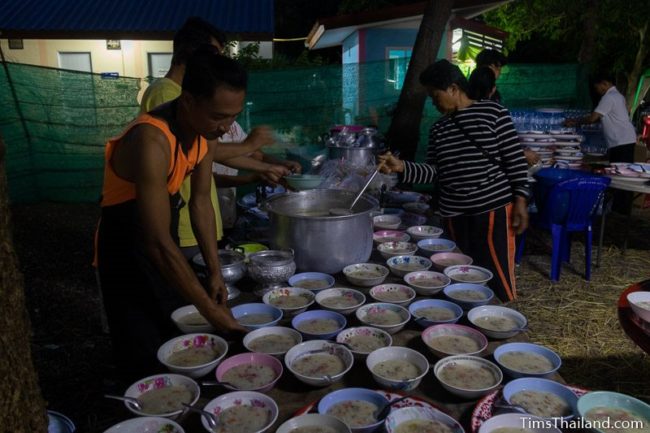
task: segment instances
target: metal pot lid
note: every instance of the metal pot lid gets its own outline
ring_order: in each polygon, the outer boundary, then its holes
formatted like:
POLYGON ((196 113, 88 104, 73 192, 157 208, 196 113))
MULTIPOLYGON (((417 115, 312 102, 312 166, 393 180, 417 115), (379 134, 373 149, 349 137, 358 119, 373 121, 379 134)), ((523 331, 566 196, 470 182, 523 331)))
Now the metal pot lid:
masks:
POLYGON ((292 251, 274 250, 267 250, 254 253, 250 254, 248 258, 251 263, 262 266, 273 266, 284 265, 290 263, 294 261, 294 257, 292 251))

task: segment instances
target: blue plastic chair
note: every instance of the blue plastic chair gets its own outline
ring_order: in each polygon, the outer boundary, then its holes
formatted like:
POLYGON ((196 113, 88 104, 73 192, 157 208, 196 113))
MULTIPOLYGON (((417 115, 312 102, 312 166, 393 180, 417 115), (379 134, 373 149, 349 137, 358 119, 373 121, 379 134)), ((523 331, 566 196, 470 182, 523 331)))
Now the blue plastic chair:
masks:
MULTIPOLYGON (((593 218, 602 202, 605 190, 611 181, 611 178, 590 176, 570 179, 561 181, 554 185, 545 199, 545 203, 538 203, 539 213, 533 221, 535 226, 551 231, 552 238, 551 281, 559 281, 561 262, 570 260, 571 232, 581 232, 585 234, 585 279, 590 281, 591 267, 592 227, 593 218)), ((525 238, 525 233, 521 236, 516 255, 516 262, 520 263, 523 253, 525 238)))

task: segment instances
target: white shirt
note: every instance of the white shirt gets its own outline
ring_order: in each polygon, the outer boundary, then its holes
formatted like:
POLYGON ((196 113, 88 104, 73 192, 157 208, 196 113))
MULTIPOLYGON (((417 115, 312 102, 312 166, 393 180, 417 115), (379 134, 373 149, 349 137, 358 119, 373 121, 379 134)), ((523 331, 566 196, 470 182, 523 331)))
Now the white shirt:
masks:
MULTIPOLYGON (((238 143, 242 142, 247 138, 247 134, 239 124, 235 121, 232 125, 229 132, 228 132, 219 138, 219 142, 226 143, 238 143)), ((213 173, 220 174, 236 176, 238 174, 238 170, 218 163, 213 163, 212 167, 213 173)))
POLYGON ((636 143, 636 132, 633 125, 630 120, 624 96, 617 90, 615 86, 611 86, 602 97, 594 111, 602 115, 601 120, 605 139, 609 148, 632 143, 636 143))
MULTIPOLYGON (((224 188, 218 187, 217 192, 221 213, 222 223, 224 228, 232 228, 236 220, 236 187, 224 188)), ((247 138, 247 134, 235 120, 233 123, 229 132, 220 137, 219 141, 223 143, 237 143, 242 142, 247 138)), ((217 174, 236 176, 239 170, 217 163, 213 162, 212 171, 217 174)))

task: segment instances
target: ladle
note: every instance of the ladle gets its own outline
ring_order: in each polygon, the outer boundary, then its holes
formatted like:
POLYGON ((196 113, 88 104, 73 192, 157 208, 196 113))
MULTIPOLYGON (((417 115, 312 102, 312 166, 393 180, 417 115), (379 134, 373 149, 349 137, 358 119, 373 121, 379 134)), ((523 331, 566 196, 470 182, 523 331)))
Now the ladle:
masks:
POLYGON ((212 413, 196 407, 183 403, 185 410, 194 412, 200 414, 204 418, 205 418, 211 431, 215 432, 220 423, 216 416, 212 413))
POLYGON ((404 396, 399 398, 398 398, 391 401, 385 405, 380 409, 374 412, 374 416, 377 421, 381 421, 384 420, 390 411, 390 408, 395 404, 409 398, 409 396, 404 396))

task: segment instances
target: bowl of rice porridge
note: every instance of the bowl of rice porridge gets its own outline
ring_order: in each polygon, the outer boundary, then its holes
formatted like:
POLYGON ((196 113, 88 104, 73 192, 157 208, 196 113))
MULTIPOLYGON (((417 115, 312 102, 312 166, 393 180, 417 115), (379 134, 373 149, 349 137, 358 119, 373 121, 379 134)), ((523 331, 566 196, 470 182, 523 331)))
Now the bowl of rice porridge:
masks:
POLYGON ((200 396, 200 389, 197 383, 192 379, 184 375, 174 374, 160 374, 141 379, 134 383, 125 391, 124 396, 136 398, 140 401, 142 408, 139 410, 128 402, 124 402, 127 409, 138 416, 156 416, 175 419, 182 413, 184 408, 182 404, 194 405, 198 400, 200 396))
MULTIPOLYGON (((597 391, 588 393, 579 398, 577 405, 578 413, 584 418, 589 421, 601 421, 608 420, 612 423, 617 421, 621 421, 643 423, 644 429, 635 428, 631 428, 626 432, 637 433, 647 433, 650 422, 650 405, 638 399, 624 394, 607 391, 597 391)), ((602 428, 593 428, 592 430, 598 433, 616 433, 622 431, 614 428, 604 428, 601 423, 602 428)))
POLYGON ((480 332, 470 327, 456 324, 441 324, 431 326, 425 329, 421 335, 422 340, 432 353, 438 357, 442 358, 453 355, 479 355, 487 348, 488 344, 487 338, 480 332))
POLYGON ((336 338, 336 342, 346 344, 353 354, 356 359, 364 359, 370 352, 383 347, 388 347, 392 345, 392 337, 386 332, 378 328, 361 326, 363 327, 355 327, 346 329, 339 333, 336 338))
POLYGON ((180 331, 187 334, 192 333, 211 333, 217 329, 209 323, 199 312, 197 308, 193 305, 188 305, 179 308, 172 312, 171 318, 180 331))
POLYGON ((375 350, 369 354, 366 360, 366 365, 376 382, 387 389, 402 391, 410 391, 416 388, 420 383, 423 377, 428 373, 429 367, 429 362, 423 355, 412 349, 399 346, 392 346, 375 350))
POLYGON ((380 302, 392 303, 398 305, 406 306, 415 298, 416 294, 415 290, 408 286, 400 284, 394 284, 391 283, 374 286, 369 292, 369 294, 375 301, 380 302))
POLYGON ((220 423, 213 430, 208 424, 205 417, 201 417, 201 423, 206 430, 211 433, 263 433, 269 431, 278 418, 279 410, 275 401, 270 397, 262 393, 251 391, 238 391, 224 394, 212 400, 205 406, 204 410, 214 415, 220 423))
POLYGON ((470 265, 473 263, 473 259, 469 256, 464 254, 452 252, 442 252, 433 254, 430 258, 432 262, 435 269, 443 273, 447 267, 459 265, 470 265))
POLYGON ((496 348, 494 352, 494 358, 503 371, 515 378, 530 376, 531 377, 544 377, 549 376, 556 372, 561 366, 561 360, 558 354, 550 349, 540 345, 529 343, 507 343, 496 348))
POLYGON ((282 310, 283 314, 283 318, 294 316, 307 310, 307 308, 313 304, 315 300, 315 296, 311 290, 298 287, 285 287, 271 290, 263 296, 263 301, 265 304, 273 306, 282 310))
POLYGON ((389 273, 389 269, 384 266, 372 263, 360 263, 347 266, 342 271, 348 281, 353 285, 365 287, 370 287, 381 284, 385 280, 389 273))
POLYGON ((318 403, 318 413, 332 416, 342 421, 350 428, 353 433, 370 433, 376 430, 382 425, 384 420, 378 420, 373 414, 389 403, 387 399, 381 394, 375 391, 364 388, 344 388, 325 395, 318 403))
POLYGON ((450 266, 444 269, 444 274, 450 277, 453 282, 460 283, 467 283, 485 285, 494 277, 491 271, 482 267, 474 265, 456 265, 454 266, 450 266))
POLYGON ((307 414, 292 418, 280 425, 276 432, 277 433, 351 433, 350 429, 345 423, 338 419, 329 415, 325 415, 313 413, 307 414))
POLYGON ((247 333, 243 340, 244 347, 251 352, 264 353, 277 357, 283 357, 286 352, 294 346, 302 342, 302 335, 297 331, 291 328, 278 326, 271 326, 258 329, 247 333))
POLYGON ((399 277, 403 277, 407 274, 412 272, 428 270, 432 265, 431 261, 426 257, 402 255, 392 257, 386 261, 386 263, 392 273, 399 277))
POLYGON ((394 256, 403 255, 414 255, 417 251, 418 248, 416 244, 407 242, 385 242, 378 245, 377 249, 384 259, 388 259, 394 256))
POLYGON ((299 380, 309 385, 318 386, 327 386, 342 379, 345 374, 351 369, 354 361, 351 351, 344 346, 325 340, 311 340, 297 345, 290 349, 285 356, 285 365, 294 376, 299 380))
POLYGON ((461 307, 455 303, 444 300, 436 299, 422 299, 412 303, 409 307, 409 311, 415 322, 424 329, 434 325, 441 324, 449 324, 456 323, 462 317, 463 311, 461 307))
POLYGON ((443 289, 443 292, 446 297, 453 302, 459 305, 464 309, 469 309, 488 304, 494 297, 494 292, 486 286, 468 283, 455 283, 447 286, 443 289))
POLYGON ((434 365, 434 374, 443 387, 451 393, 462 398, 469 399, 475 399, 487 394, 497 389, 503 380, 503 375, 498 366, 491 362, 480 357, 464 355, 447 356, 434 365))
POLYGON ((436 294, 443 290, 451 281, 449 277, 441 273, 430 271, 417 271, 408 273, 403 277, 404 281, 416 291, 416 293, 422 296, 431 296, 436 294))
POLYGON ((228 343, 222 338, 218 336, 209 334, 188 334, 176 337, 164 343, 159 349, 157 353, 158 360, 172 372, 186 375, 193 378, 198 378, 207 374, 211 371, 218 365, 228 352, 228 343))
POLYGON ((313 339, 330 340, 335 338, 339 332, 346 327, 347 321, 344 316, 336 312, 327 310, 312 310, 300 314, 293 318, 291 323, 293 328, 300 332, 306 340, 313 339))
POLYGON ((163 432, 166 433, 185 433, 185 430, 177 423, 169 419, 158 417, 138 417, 119 422, 103 432, 106 433, 148 433, 146 432, 157 433, 163 432))
POLYGON ((561 418, 567 420, 573 418, 577 412, 577 405, 578 397, 567 387, 557 382, 548 379, 538 378, 519 378, 511 381, 506 384, 503 389, 503 398, 508 404, 521 406, 529 414, 543 418, 561 418))
POLYGON ((394 409, 386 419, 385 424, 385 429, 387 433, 464 433, 462 426, 454 419, 441 411, 432 408, 413 406, 394 409))
POLYGON ((627 298, 628 302, 631 308, 636 315, 646 322, 650 322, 650 292, 646 291, 638 291, 627 294, 627 298))
POLYGON ((371 303, 363 306, 356 310, 355 315, 363 325, 375 327, 383 330, 390 334, 394 334, 403 329, 410 319, 410 312, 405 308, 398 305, 387 303, 371 303))
POLYGON ((319 291, 330 288, 335 284, 335 278, 329 274, 318 272, 304 272, 293 275, 288 281, 290 286, 310 290, 314 293, 318 293, 319 291))
POLYGON ((220 382, 224 382, 223 386, 228 389, 238 391, 250 391, 267 392, 272 389, 275 384, 280 378, 283 372, 283 367, 281 362, 273 356, 261 353, 243 353, 225 359, 219 366, 216 371, 216 379, 220 382))
POLYGON ((315 299, 317 304, 321 306, 324 309, 335 311, 341 314, 346 315, 353 313, 366 302, 366 296, 361 292, 357 290, 345 288, 332 288, 321 291, 317 294, 315 299))
POLYGON ((241 325, 250 330, 261 328, 267 326, 274 326, 282 319, 283 315, 282 310, 276 307, 262 303, 249 303, 238 305, 232 308, 231 311, 234 317, 241 325))
POLYGON ((456 244, 453 241, 441 238, 435 238, 431 239, 424 239, 417 242, 417 245, 420 250, 422 255, 424 255, 428 257, 437 253, 453 252, 456 248, 456 244))
POLYGON ((561 433, 561 430, 551 425, 545 425, 544 419, 525 414, 513 413, 504 413, 506 414, 495 415, 481 424, 478 433, 561 433), (534 424, 530 421, 537 422, 534 424))
POLYGON ((489 337, 496 339, 504 339, 512 337, 527 328, 527 320, 524 315, 513 309, 501 306, 487 305, 472 308, 467 314, 467 319, 483 333, 489 337))

